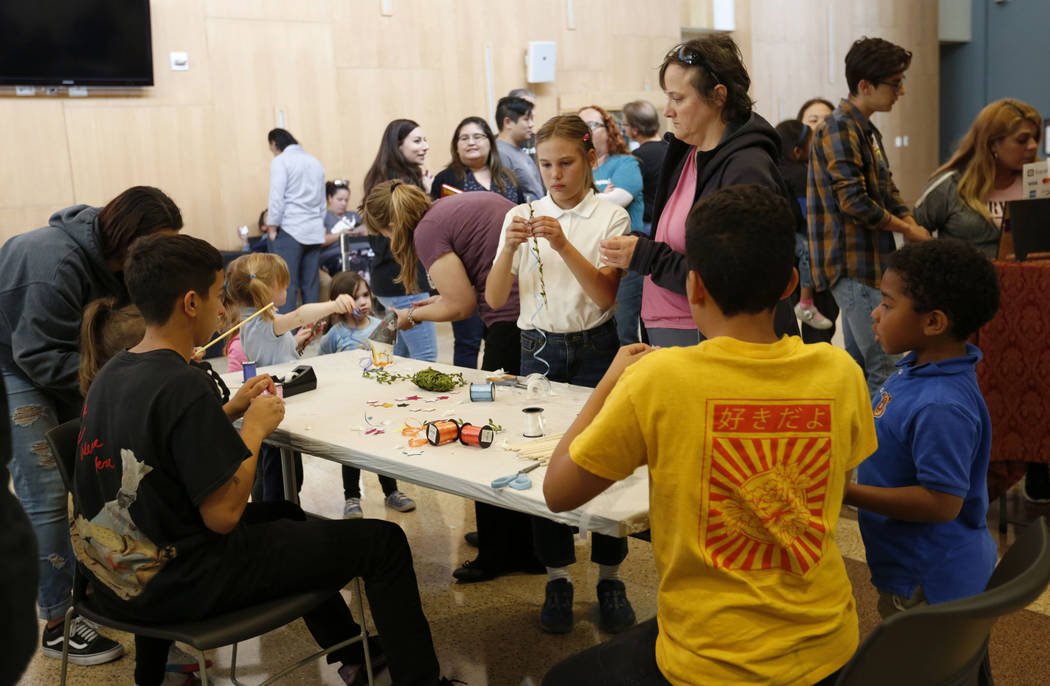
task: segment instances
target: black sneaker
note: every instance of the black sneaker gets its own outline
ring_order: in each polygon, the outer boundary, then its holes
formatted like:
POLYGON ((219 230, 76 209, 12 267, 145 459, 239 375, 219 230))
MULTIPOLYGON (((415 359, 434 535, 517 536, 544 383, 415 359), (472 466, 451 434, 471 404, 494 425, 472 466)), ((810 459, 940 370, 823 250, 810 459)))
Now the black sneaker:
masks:
POLYGON ((636 615, 626 595, 625 587, 622 581, 611 579, 600 580, 597 586, 597 593, 599 605, 599 628, 606 633, 618 633, 635 624, 636 620, 636 615))
MULTIPOLYGON (((68 659, 71 663, 83 666, 102 664, 118 659, 125 653, 122 645, 100 634, 82 618, 78 615, 71 619, 68 659)), ((64 639, 64 622, 51 629, 45 627, 42 638, 42 653, 49 657, 61 659, 64 639)))
POLYGON ((574 591, 572 583, 564 579, 555 579, 548 582, 546 586, 545 601, 541 611, 540 624, 543 631, 547 633, 558 634, 565 634, 571 632, 574 623, 573 612, 573 601, 574 591))
POLYGON ((1050 503, 1050 465, 1041 463, 1028 463, 1023 491, 1025 499, 1030 502, 1042 504, 1050 503))

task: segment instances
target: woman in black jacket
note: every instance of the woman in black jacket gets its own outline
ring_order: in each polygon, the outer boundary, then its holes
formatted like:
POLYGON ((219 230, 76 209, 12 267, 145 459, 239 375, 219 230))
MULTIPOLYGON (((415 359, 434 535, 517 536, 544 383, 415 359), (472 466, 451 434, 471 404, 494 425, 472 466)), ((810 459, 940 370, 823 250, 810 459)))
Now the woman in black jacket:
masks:
MULTIPOLYGON (((652 220, 655 231, 652 240, 640 234, 603 240, 603 258, 607 265, 632 269, 646 276, 643 292, 642 317, 653 346, 690 345, 704 339, 693 322, 685 295, 685 277, 689 270, 684 256, 685 220, 694 203, 718 189, 733 185, 752 184, 775 188, 793 202, 776 164, 781 151, 779 136, 769 123, 753 111, 748 92, 750 80, 735 42, 726 35, 711 35, 678 45, 667 54, 660 69, 660 82, 669 100, 664 114, 672 121, 673 132, 664 137, 669 143, 654 200, 652 220)), ((789 304, 778 304, 776 321, 778 333, 798 334, 798 326, 789 304)))

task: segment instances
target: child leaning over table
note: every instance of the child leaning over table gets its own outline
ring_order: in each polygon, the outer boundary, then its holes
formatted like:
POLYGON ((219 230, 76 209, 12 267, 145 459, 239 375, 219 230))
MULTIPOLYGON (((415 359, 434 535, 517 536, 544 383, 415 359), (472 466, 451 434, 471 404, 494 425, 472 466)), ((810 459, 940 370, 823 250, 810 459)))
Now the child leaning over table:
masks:
POLYGON ((660 579, 657 616, 611 640, 567 659, 546 675, 544 685, 831 684, 858 645, 858 622, 852 590, 834 535, 849 471, 875 449, 875 433, 862 372, 848 354, 825 343, 805 345, 799 337, 775 336, 774 307, 794 289, 794 218, 786 200, 767 187, 731 186, 711 194, 692 209, 686 222, 687 296, 694 322, 707 339, 697 345, 653 350, 641 343, 623 348, 554 452, 543 486, 548 507, 557 512, 579 507, 642 465, 649 466, 651 542, 660 579))
MULTIPOLYGON (((328 321, 329 326, 321 341, 320 355, 369 348, 368 337, 382 321, 371 315, 373 297, 367 281, 356 272, 346 271, 337 274, 332 280, 330 287, 330 295, 333 300, 345 295, 353 298, 353 309, 347 313, 331 315, 328 321)), ((364 517, 361 505, 360 469, 345 464, 342 468, 342 477, 344 492, 344 518, 349 519, 364 517)), ((398 489, 396 480, 388 476, 379 475, 380 484, 384 493, 386 506, 400 512, 409 512, 416 508, 415 502, 398 489)))
POLYGON ((986 525, 988 504, 986 478, 990 454, 991 429, 989 414, 977 382, 975 367, 982 353, 966 340, 995 315, 999 300, 999 286, 993 266, 977 249, 961 241, 946 239, 906 245, 891 256, 881 283, 882 301, 872 314, 877 341, 889 355, 912 351, 897 364, 897 371, 886 380, 873 402, 879 449, 858 469, 858 484, 847 486, 846 502, 860 508, 859 521, 873 582, 880 595, 878 609, 883 618, 920 604, 945 602, 983 592, 997 561, 997 547, 986 525))

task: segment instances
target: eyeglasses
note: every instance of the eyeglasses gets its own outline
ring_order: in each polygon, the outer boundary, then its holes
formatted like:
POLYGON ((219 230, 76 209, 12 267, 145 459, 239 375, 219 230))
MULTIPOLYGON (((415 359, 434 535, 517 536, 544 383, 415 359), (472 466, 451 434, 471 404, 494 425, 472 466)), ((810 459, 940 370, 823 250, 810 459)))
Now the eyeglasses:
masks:
POLYGON ((332 185, 336 187, 349 187, 349 180, 335 179, 331 181, 332 185))
POLYGON ((895 81, 883 81, 881 80, 876 82, 876 86, 881 85, 886 85, 890 87, 895 91, 900 91, 902 88, 907 77, 902 76, 899 80, 895 81))
POLYGON ((665 59, 672 58, 682 63, 692 66, 696 66, 708 71, 713 80, 715 85, 722 83, 720 77, 713 69, 702 53, 686 44, 682 44, 670 52, 665 59))
POLYGON ((605 124, 601 122, 597 121, 593 121, 589 122, 585 122, 589 130, 593 131, 599 128, 605 128, 605 124))
POLYGON ((475 134, 464 134, 459 136, 457 140, 462 143, 467 143, 472 141, 476 142, 480 142, 483 140, 487 140, 488 137, 482 133, 477 133, 475 134))

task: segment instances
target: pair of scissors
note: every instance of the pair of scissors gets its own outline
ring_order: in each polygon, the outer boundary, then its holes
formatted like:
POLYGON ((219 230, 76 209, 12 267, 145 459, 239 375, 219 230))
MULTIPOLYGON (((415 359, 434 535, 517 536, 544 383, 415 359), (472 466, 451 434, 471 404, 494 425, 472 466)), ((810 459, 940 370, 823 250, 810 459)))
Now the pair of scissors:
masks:
POLYGON ((526 474, 542 465, 539 461, 534 463, 526 467, 514 474, 501 477, 494 479, 491 483, 491 488, 498 489, 505 487, 509 487, 516 490, 529 490, 532 486, 532 481, 526 474))

